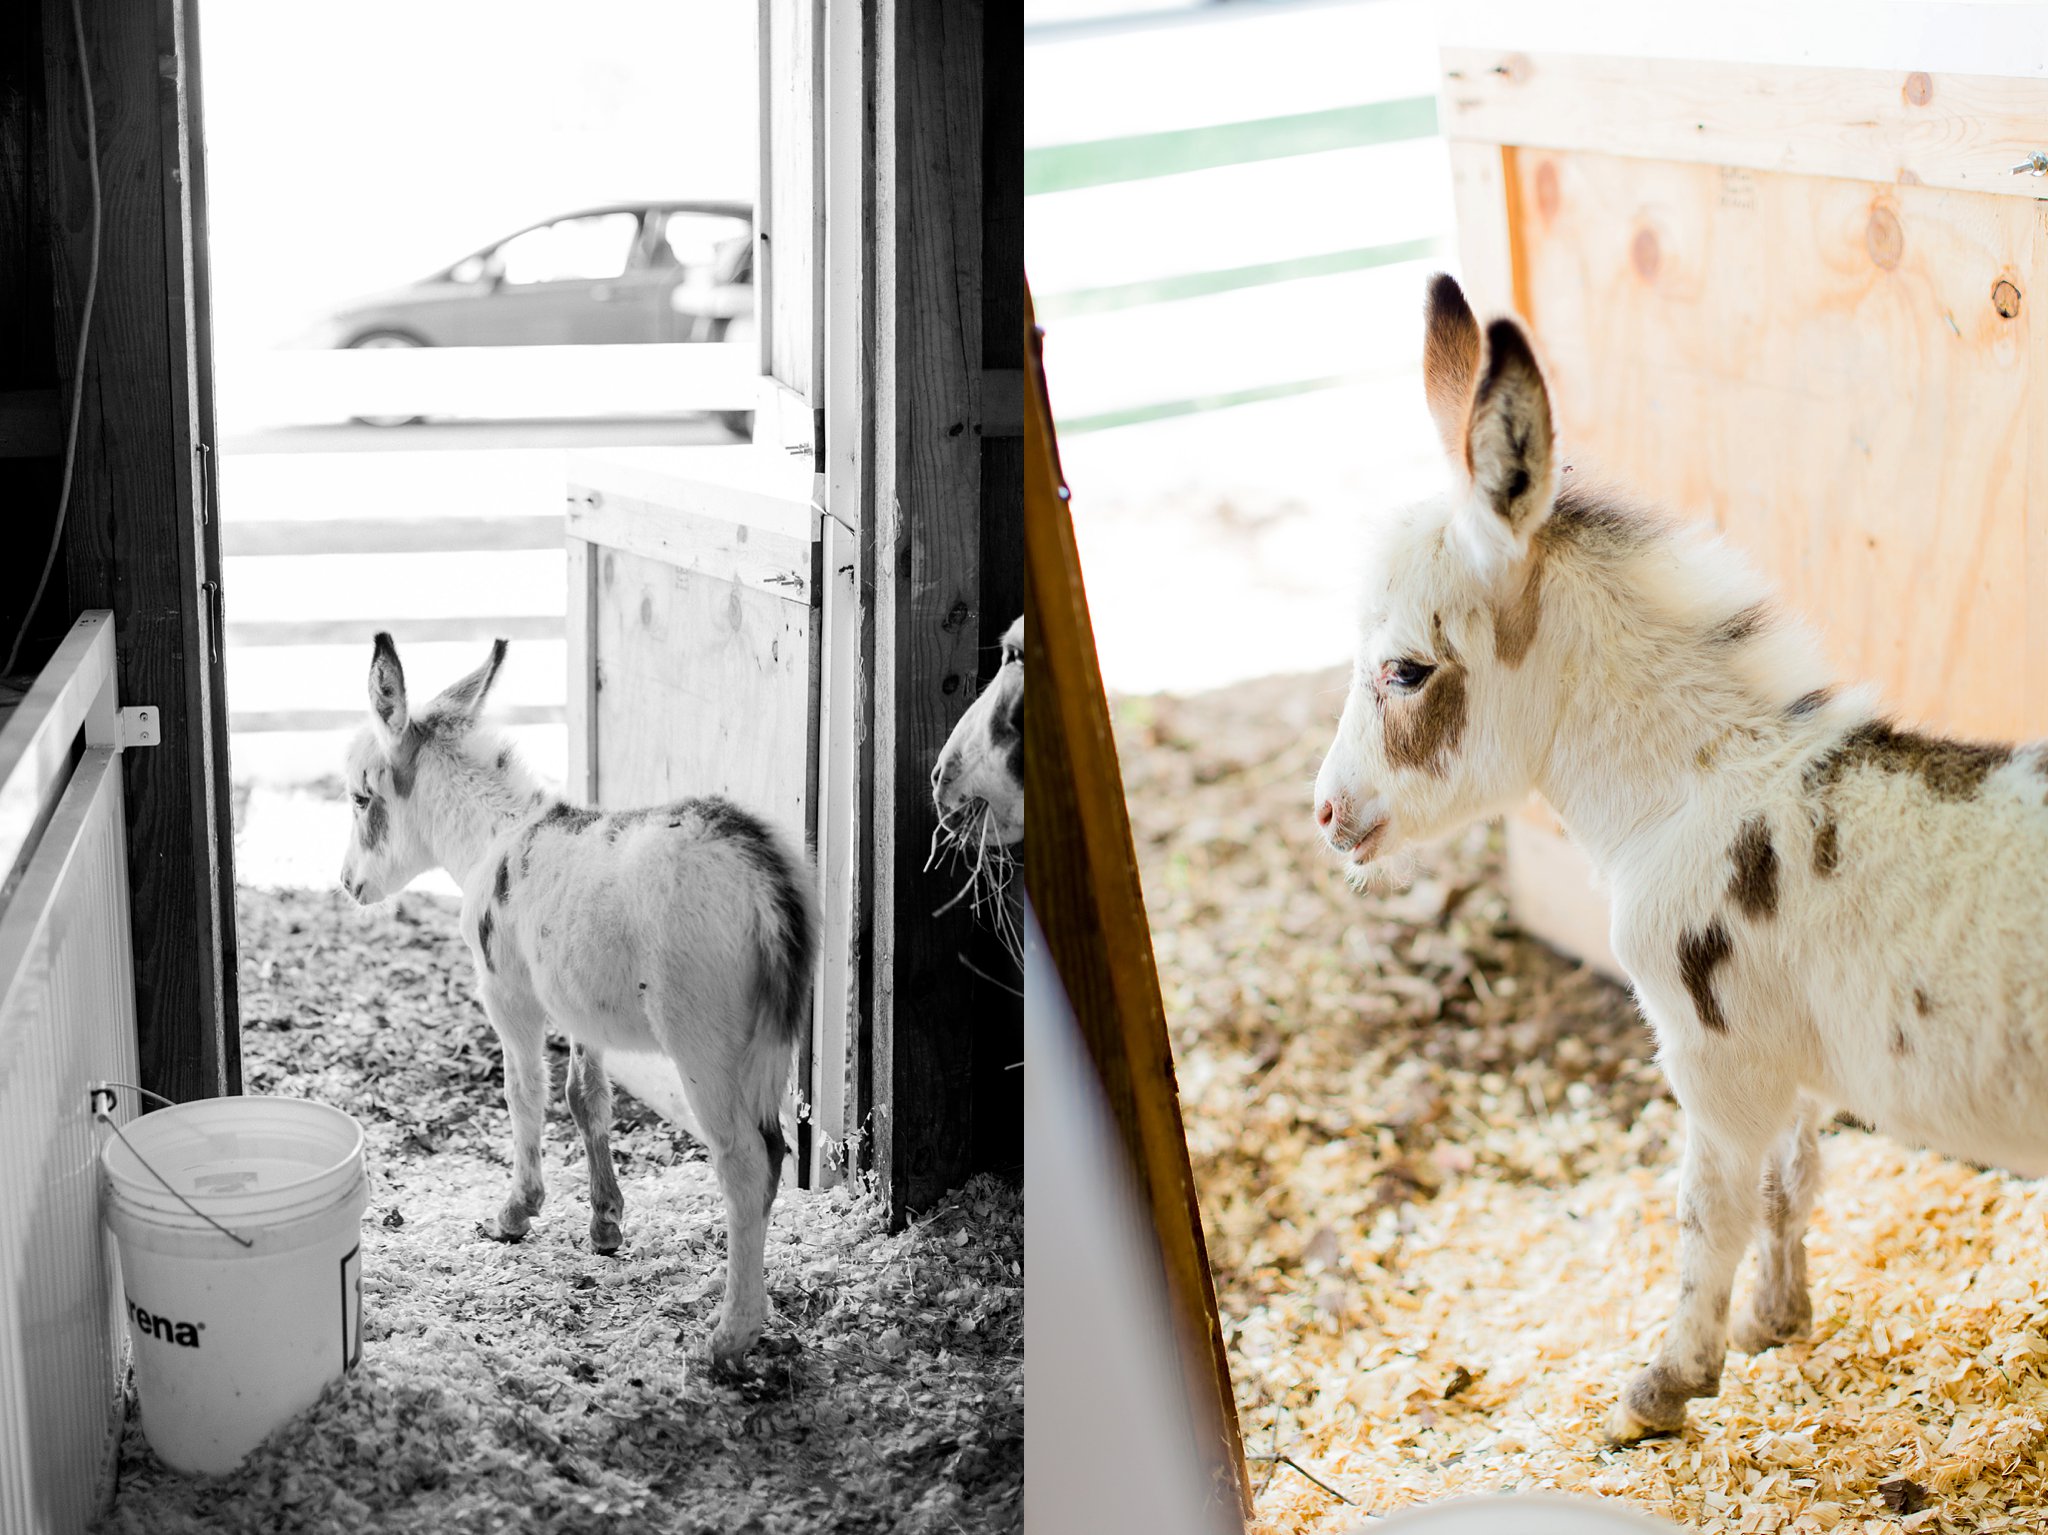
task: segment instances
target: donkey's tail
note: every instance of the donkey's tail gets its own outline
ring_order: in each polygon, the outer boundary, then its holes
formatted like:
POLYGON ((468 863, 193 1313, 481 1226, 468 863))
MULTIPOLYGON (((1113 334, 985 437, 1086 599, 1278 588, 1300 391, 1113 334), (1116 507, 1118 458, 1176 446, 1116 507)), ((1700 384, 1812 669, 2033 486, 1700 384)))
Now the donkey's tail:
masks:
POLYGON ((750 838, 755 869, 756 1023, 747 1047, 743 1091, 748 1095, 747 1106, 762 1138, 769 1165, 763 1208, 772 1208, 786 1147, 780 1112, 789 1077, 792 1051, 808 1007, 817 947, 818 916, 808 861, 773 833, 760 826, 760 835, 750 838))
POLYGON ((786 1050, 798 1038, 808 1003, 818 944, 816 902, 808 861, 776 835, 765 830, 755 845, 755 911, 757 1033, 786 1050))

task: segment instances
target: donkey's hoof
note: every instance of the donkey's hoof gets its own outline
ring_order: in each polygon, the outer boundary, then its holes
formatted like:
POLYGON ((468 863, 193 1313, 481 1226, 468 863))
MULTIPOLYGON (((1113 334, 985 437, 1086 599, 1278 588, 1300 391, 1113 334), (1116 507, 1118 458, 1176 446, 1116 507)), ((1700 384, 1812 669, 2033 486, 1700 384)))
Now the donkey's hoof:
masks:
POLYGON ((1683 1429, 1686 1416, 1686 1404, 1690 1398, 1715 1395, 1719 1380, 1686 1381, 1661 1360, 1643 1369, 1630 1381, 1608 1419, 1606 1430, 1609 1443, 1626 1444, 1654 1434, 1675 1433, 1683 1429))
POLYGON ((621 1223, 617 1219, 593 1215, 589 1230, 589 1237, 593 1250, 600 1255, 615 1254, 622 1244, 623 1236, 621 1223))
POLYGON ((1621 1401, 1617 1401, 1608 1416, 1604 1428, 1604 1439, 1610 1445, 1625 1446, 1659 1434, 1672 1432, 1643 1422, 1621 1401))
POLYGON ((522 1241, 530 1229, 531 1216, 508 1206, 479 1227, 484 1234, 499 1242, 514 1243, 522 1241))
POLYGON ((1803 1295, 1797 1304, 1760 1308, 1752 1303, 1731 1327, 1731 1343, 1742 1352, 1755 1353, 1798 1340, 1808 1333, 1811 1323, 1811 1303, 1803 1295))
POLYGON ((745 1356, 762 1335, 762 1326, 758 1322, 751 1326, 729 1324, 721 1316, 716 1322, 710 1341, 710 1356, 714 1371, 734 1371, 739 1369, 745 1356))

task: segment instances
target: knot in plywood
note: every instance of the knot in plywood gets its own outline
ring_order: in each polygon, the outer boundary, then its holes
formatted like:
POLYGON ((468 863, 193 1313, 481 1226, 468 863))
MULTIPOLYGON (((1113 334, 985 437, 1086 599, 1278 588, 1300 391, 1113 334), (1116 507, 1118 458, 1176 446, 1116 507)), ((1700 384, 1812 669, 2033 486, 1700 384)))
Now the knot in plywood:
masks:
POLYGON ((1993 306, 2001 316, 2009 319, 2017 317, 2020 311, 2022 296, 2020 290, 2010 280, 2001 279, 1994 286, 1992 293, 1993 306))
POLYGON ((1661 246, 1658 235, 1652 227, 1644 226, 1637 231, 1631 243, 1631 263, 1638 274, 1644 282, 1654 282, 1661 267, 1661 246))
POLYGON ((1897 216, 1889 207, 1877 206, 1870 214, 1865 233, 1866 248, 1873 263, 1882 270, 1891 270, 1897 267, 1903 252, 1903 231, 1897 216))
POLYGON ((1931 77, 1925 72, 1915 71, 1907 77, 1903 91, 1904 99, 1910 104, 1916 106, 1926 106, 1932 98, 1932 88, 1931 77))

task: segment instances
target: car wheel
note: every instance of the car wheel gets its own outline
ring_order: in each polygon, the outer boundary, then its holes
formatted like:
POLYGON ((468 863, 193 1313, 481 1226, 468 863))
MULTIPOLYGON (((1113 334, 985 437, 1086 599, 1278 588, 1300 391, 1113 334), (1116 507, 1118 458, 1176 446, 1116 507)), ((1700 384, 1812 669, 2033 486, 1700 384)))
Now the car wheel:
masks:
MULTIPOLYGON (((356 337, 347 343, 345 349, 378 349, 419 348, 428 344, 414 334, 398 331, 372 331, 356 337)), ((406 425, 424 421, 424 416, 365 416, 353 418, 353 423, 381 427, 406 425)))

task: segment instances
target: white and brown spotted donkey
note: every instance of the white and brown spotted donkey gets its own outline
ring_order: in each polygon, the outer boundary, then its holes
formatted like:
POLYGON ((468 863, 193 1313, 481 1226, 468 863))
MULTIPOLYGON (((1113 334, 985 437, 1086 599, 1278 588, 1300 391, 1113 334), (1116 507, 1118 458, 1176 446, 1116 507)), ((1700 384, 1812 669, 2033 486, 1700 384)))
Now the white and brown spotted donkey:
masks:
POLYGON ((1616 1441, 1681 1427, 1689 1398, 1715 1396, 1727 1347, 1733 1272, 1753 1235, 1761 1243, 1757 1284, 1731 1330, 1736 1347, 1757 1351, 1799 1336, 1811 1322, 1802 1239, 1819 1178, 1816 1125, 1838 1107, 1903 1139, 2031 1176, 2048 1172, 2048 762, 2042 746, 1973 745, 1915 733, 1874 715, 1870 692, 1836 693, 1811 638, 1719 537, 1563 481, 1549 398, 1528 338, 1512 318, 1480 330, 1455 281, 1438 276, 1430 289, 1425 352, 1426 396, 1454 472, 1447 495, 1380 520, 1373 530, 1357 660, 1345 711, 1314 791, 1327 843, 1356 867, 1542 792, 1599 870, 1612 897, 1613 949, 1630 974, 1688 1125, 1680 1188, 1678 1309, 1655 1361, 1629 1381, 1608 1425, 1616 1441))
POLYGON ((540 1138, 549 1088, 544 1036, 550 1023, 573 1039, 566 1097, 589 1154, 592 1248, 606 1254, 620 1247, 623 1203, 608 1145, 612 1097, 602 1063, 604 1051, 665 1052, 677 1068, 724 1194, 728 1243, 723 1305, 710 1342, 714 1363, 733 1363, 758 1339, 768 1315, 763 1272, 764 1239, 785 1149, 779 1114, 813 967, 816 923, 809 871, 801 854, 755 816, 723 798, 703 797, 647 809, 608 812, 573 806, 539 789, 513 750, 478 719, 507 647, 497 640, 486 663, 416 711, 409 708, 402 668, 389 634, 377 634, 369 677, 371 721, 348 750, 347 784, 356 812, 341 881, 357 902, 378 902, 430 868, 444 867, 463 888, 462 929, 474 955, 482 1002, 502 1044, 515 1147, 511 1195, 488 1229, 507 1241, 522 1238, 543 1202, 540 1138))

